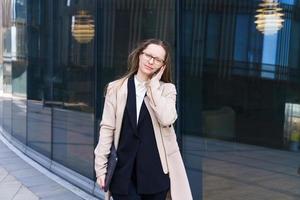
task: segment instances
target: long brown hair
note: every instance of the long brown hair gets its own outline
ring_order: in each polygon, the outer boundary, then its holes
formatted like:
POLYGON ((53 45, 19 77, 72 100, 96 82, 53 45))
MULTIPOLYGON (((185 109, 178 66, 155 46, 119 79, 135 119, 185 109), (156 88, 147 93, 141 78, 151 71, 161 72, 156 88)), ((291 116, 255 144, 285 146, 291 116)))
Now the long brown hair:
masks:
MULTIPOLYGON (((155 44, 160 46, 164 48, 165 52, 165 56, 164 65, 166 66, 163 74, 160 80, 166 83, 170 83, 172 82, 171 75, 171 63, 170 48, 168 43, 164 41, 157 39, 155 39, 151 38, 153 39, 148 39, 143 41, 139 43, 138 44, 136 48, 132 50, 128 57, 127 63, 127 67, 128 69, 126 73, 117 80, 119 80, 123 79, 122 83, 124 80, 132 75, 137 73, 139 66, 139 57, 143 50, 147 48, 147 46, 151 44, 155 44)), ((106 95, 108 84, 106 84, 104 92, 104 96, 106 95)))
POLYGON ((139 43, 135 49, 129 54, 127 64, 128 70, 122 77, 122 78, 129 77, 133 74, 137 73, 139 66, 139 57, 143 50, 147 48, 147 46, 151 44, 155 44, 160 46, 164 48, 166 55, 165 53, 164 65, 166 66, 163 74, 161 78, 161 81, 168 83, 172 82, 171 75, 171 63, 170 48, 168 43, 164 41, 157 39, 148 39, 139 43))

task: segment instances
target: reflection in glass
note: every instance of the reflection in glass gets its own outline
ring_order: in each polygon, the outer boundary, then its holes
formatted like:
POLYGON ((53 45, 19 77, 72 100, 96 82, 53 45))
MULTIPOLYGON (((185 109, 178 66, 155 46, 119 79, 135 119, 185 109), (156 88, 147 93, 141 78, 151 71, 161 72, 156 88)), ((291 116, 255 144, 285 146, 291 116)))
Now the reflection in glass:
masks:
POLYGON ((285 106, 285 118, 284 135, 285 143, 289 148, 292 151, 296 151, 294 152, 300 151, 300 104, 288 103, 286 103, 285 106))
POLYGON ((203 128, 203 132, 204 136, 209 137, 221 139, 232 139, 236 137, 235 132, 235 114, 236 116, 234 109, 229 107, 223 107, 217 110, 207 110, 202 112, 203 128))
POLYGON ((10 134, 12 133, 12 102, 11 98, 3 96, 0 98, 2 98, 3 114, 2 112, 3 122, 2 126, 7 133, 10 134))
MULTIPOLYGON (((94 35, 94 19, 96 15, 96 0, 65 1, 55 0, 55 3, 51 4, 53 7, 53 14, 52 39, 51 48, 48 49, 51 56, 45 79, 49 81, 50 87, 46 89, 52 92, 43 103, 46 106, 52 107, 52 157, 53 160, 91 179, 94 179, 93 154, 94 147, 95 123, 94 116, 95 104, 95 72, 96 68, 95 57, 95 40, 89 37, 94 35), (88 27, 88 38, 81 34, 81 27, 84 27, 84 34, 88 27), (79 12, 82 17, 74 16, 79 12)), ((39 111, 44 114, 50 114, 48 109, 39 111)), ((45 115, 44 120, 50 119, 45 115)), ((48 138, 40 138, 44 141, 48 138)))
POLYGON ((76 111, 58 109, 54 109, 53 112, 53 151, 53 160, 91 179, 94 179, 94 171, 93 160, 94 156, 93 152, 94 148, 94 135, 91 133, 94 133, 94 119, 93 114, 76 111))
POLYGON ((83 10, 81 10, 77 12, 76 15, 72 16, 72 34, 76 41, 80 43, 89 43, 94 37, 95 32, 94 27, 94 21, 92 15, 90 15, 87 11, 83 10))
POLYGON ((94 109, 94 84, 95 58, 94 46, 95 40, 91 40, 94 33, 94 24, 95 8, 96 8, 94 0, 90 0, 88 1, 71 1, 71 5, 67 6, 65 1, 58 1, 54 6, 54 11, 53 38, 55 42, 53 44, 53 60, 52 65, 48 66, 52 69, 51 80, 52 78, 52 86, 51 90, 53 95, 46 102, 46 104, 59 106, 66 109, 83 111, 92 113, 94 109), (82 16, 75 15, 73 14, 78 12, 82 16), (88 37, 87 37, 86 32, 88 30, 88 37), (83 43, 79 43, 78 39, 83 43))
POLYGON ((51 108, 47 107, 44 107, 41 101, 29 100, 27 102, 27 121, 28 131, 27 142, 28 146, 42 154, 50 158, 51 158, 51 145, 52 141, 51 134, 52 116, 52 112, 51 108))
POLYGON ((246 197, 250 199, 298 199, 300 183, 297 173, 300 161, 298 146, 298 131, 294 123, 298 123, 296 110, 300 99, 299 40, 300 29, 299 19, 294 17, 299 11, 298 5, 300 1, 280 1, 282 10, 274 9, 284 15, 278 14, 284 21, 284 25, 277 34, 267 35, 258 32, 255 25, 257 4, 263 1, 240 0, 236 1, 206 1, 182 1, 181 14, 182 23, 180 27, 181 34, 180 64, 180 111, 184 157, 195 199, 213 200, 226 199, 242 199, 246 197))
POLYGON ((11 94, 12 90, 12 86, 11 81, 12 77, 10 76, 12 76, 11 72, 12 72, 11 62, 5 59, 4 58, 3 71, 3 93, 10 94, 11 94))
POLYGON ((26 127, 27 107, 26 100, 25 100, 22 98, 17 98, 13 97, 12 100, 12 134, 13 136, 24 144, 26 144, 26 132, 27 134, 26 127))
POLYGON ((27 90, 27 134, 27 145, 31 148, 47 157, 51 159, 51 145, 52 135, 51 131, 52 121, 52 116, 51 107, 45 106, 45 102, 52 97, 52 83, 53 79, 51 78, 52 72, 52 65, 51 50, 53 47, 53 43, 52 32, 50 26, 52 20, 49 19, 49 14, 51 11, 51 6, 49 5, 49 1, 41 0, 30 1, 27 7, 30 12, 28 14, 27 28, 28 38, 28 47, 27 90))
POLYGON ((276 33, 283 27, 283 23, 284 21, 282 17, 285 15, 282 12, 283 9, 279 7, 279 5, 278 0, 263 0, 263 2, 259 4, 260 9, 257 9, 257 13, 258 13, 255 17, 257 18, 255 22, 257 30, 261 32, 266 35, 271 35, 276 33))
POLYGON ((27 39, 27 0, 18 0, 13 3, 12 18, 11 25, 11 55, 12 69, 11 73, 12 87, 12 135, 20 141, 26 145, 27 123, 27 119, 26 121, 27 113, 27 104, 26 100, 27 94, 27 70, 28 62, 27 39))

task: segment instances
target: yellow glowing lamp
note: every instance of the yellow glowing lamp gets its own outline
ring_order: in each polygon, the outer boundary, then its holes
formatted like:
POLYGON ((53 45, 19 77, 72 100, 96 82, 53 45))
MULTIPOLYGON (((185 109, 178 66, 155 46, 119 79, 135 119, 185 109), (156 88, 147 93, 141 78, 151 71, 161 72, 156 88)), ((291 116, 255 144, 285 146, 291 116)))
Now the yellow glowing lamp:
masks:
POLYGON ((257 15, 255 15, 256 19, 255 23, 256 25, 257 30, 261 32, 266 35, 271 35, 277 33, 283 26, 284 19, 283 18, 284 14, 282 12, 283 9, 279 7, 279 3, 275 0, 263 0, 263 2, 259 4, 259 9, 255 10, 257 11, 257 15))
POLYGON ((72 35, 77 42, 82 43, 88 43, 94 38, 95 32, 94 20, 92 16, 88 12, 84 10, 79 10, 75 16, 72 16, 72 35))

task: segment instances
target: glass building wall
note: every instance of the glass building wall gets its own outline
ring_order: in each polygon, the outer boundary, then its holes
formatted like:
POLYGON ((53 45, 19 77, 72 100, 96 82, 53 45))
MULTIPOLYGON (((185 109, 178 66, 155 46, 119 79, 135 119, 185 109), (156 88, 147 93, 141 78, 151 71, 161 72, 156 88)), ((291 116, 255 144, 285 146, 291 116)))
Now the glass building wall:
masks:
POLYGON ((299 8, 299 1, 280 1, 276 7, 281 8, 284 15, 283 27, 277 33, 269 35, 258 31, 255 22, 258 9, 262 9, 263 1, 234 0, 216 1, 181 1, 180 12, 180 31, 181 37, 179 41, 181 46, 180 61, 180 96, 181 128, 183 135, 183 150, 195 198, 212 200, 223 199, 298 199, 300 182, 297 172, 300 165, 299 148, 298 111, 299 97, 299 52, 298 48, 299 24, 298 12, 299 8), (203 189, 199 193, 196 187, 203 189))
POLYGON ((96 186, 92 186, 95 180, 93 149, 98 141, 98 131, 102 113, 104 87, 107 83, 121 76, 126 70, 127 55, 135 46, 138 41, 148 38, 159 38, 167 41, 171 45, 173 61, 172 76, 178 92, 177 101, 178 119, 175 124, 178 139, 187 171, 194 199, 214 200, 225 199, 299 199, 300 182, 297 172, 300 165, 300 111, 299 42, 300 28, 299 24, 300 3, 296 0, 280 0, 275 10, 284 14, 281 29, 270 35, 258 31, 254 22, 259 11, 263 6, 263 0, 219 0, 215 1, 203 0, 167 0, 161 1, 139 0, 2 0, 0 7, 0 91, 0 122, 3 134, 20 148, 24 147, 40 157, 29 155, 58 174, 62 170, 54 170, 58 166, 85 181, 85 185, 75 181, 70 175, 64 177, 91 193, 98 195, 96 186))
POLYGON ((27 112, 26 114, 27 106, 26 102, 27 92, 27 67, 28 63, 27 40, 27 29, 26 31, 27 23, 27 0, 20 0, 14 2, 14 9, 12 9, 11 17, 11 66, 11 78, 12 96, 11 100, 12 126, 12 136, 18 139, 22 143, 26 144, 26 122, 27 112))

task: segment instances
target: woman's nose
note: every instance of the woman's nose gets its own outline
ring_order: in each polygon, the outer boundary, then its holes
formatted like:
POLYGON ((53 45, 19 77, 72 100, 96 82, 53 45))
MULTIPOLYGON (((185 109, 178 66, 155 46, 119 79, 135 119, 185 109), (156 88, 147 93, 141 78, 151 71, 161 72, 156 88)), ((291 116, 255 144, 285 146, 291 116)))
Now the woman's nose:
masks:
POLYGON ((148 61, 151 65, 152 64, 154 63, 154 58, 151 57, 148 61))

